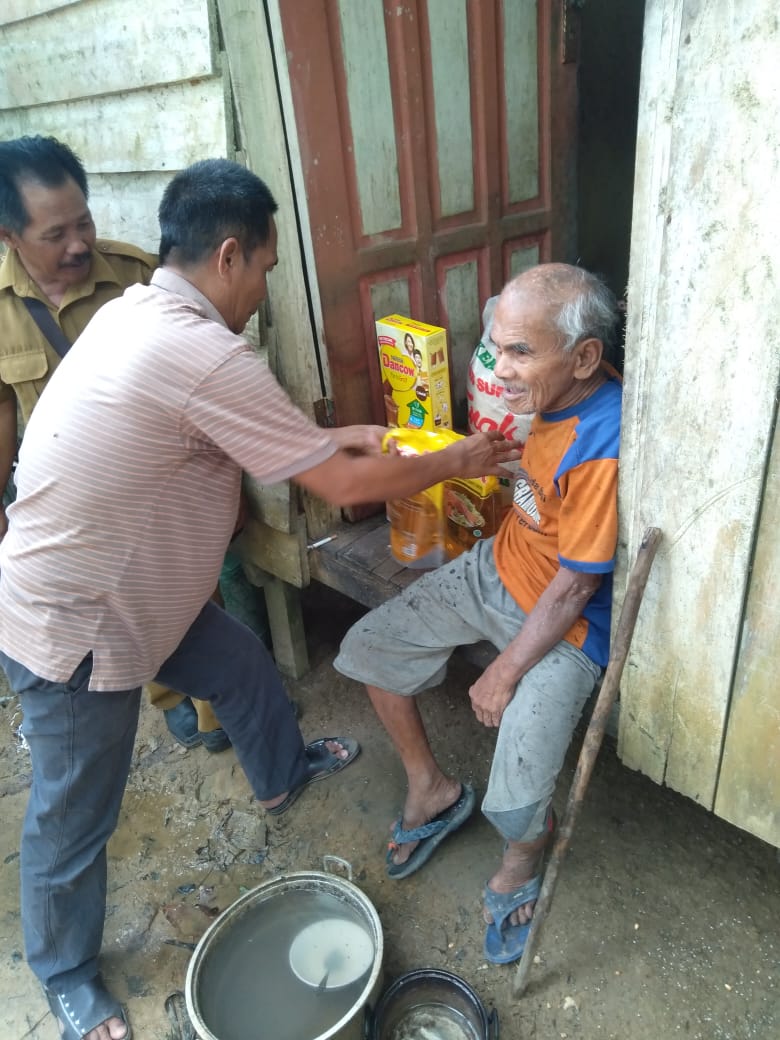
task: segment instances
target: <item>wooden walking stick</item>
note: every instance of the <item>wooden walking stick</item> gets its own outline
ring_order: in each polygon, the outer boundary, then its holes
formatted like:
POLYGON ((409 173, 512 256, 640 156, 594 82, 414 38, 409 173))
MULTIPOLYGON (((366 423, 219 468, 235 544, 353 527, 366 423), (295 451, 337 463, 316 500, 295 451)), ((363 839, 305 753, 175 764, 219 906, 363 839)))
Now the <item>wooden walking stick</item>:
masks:
POLYGON ((646 530, 630 575, 607 668, 583 742, 564 813, 544 875, 523 953, 513 984, 512 994, 516 998, 521 996, 525 988, 536 945, 550 907, 559 871, 565 856, 603 738, 607 722, 618 692, 620 680, 627 657, 640 605, 652 562, 661 538, 661 529, 651 527, 646 530))

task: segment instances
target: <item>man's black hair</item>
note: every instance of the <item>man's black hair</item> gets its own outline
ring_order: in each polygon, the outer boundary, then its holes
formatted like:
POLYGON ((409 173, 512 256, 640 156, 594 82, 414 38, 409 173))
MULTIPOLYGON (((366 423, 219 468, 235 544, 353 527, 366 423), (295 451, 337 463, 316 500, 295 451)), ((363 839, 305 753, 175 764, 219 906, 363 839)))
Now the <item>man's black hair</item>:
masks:
POLYGON ((226 238, 236 237, 246 258, 260 245, 266 244, 270 236, 271 218, 278 208, 270 191, 263 181, 248 169, 226 159, 211 159, 198 162, 177 174, 165 189, 159 208, 159 219, 161 234, 159 254, 161 264, 171 261, 188 267, 207 258, 226 238))
POLYGON ((23 203, 20 189, 28 182, 36 182, 47 187, 56 188, 64 184, 71 177, 88 199, 87 177, 82 161, 69 147, 55 138, 39 136, 22 136, 14 140, 0 142, 0 225, 17 234, 22 234, 30 219, 23 203))

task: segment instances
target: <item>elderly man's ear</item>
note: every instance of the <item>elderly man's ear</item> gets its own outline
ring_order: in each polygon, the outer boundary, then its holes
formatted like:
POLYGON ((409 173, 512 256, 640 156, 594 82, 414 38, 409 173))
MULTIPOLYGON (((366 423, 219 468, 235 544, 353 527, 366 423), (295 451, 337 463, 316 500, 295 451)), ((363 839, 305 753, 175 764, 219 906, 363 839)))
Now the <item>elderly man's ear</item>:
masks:
POLYGON ((603 354, 603 346, 601 340, 595 337, 590 337, 583 340, 574 347, 577 358, 574 371, 574 378, 582 380, 589 379, 597 370, 601 362, 603 354))

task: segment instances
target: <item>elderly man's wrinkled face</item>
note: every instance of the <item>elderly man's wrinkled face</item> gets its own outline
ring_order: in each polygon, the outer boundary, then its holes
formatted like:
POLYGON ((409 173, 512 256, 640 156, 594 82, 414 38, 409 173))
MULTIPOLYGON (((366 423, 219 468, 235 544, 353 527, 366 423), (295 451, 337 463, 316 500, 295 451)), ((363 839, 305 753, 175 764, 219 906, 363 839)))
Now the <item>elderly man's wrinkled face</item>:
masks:
POLYGON ((11 233, 6 234, 7 245, 16 250, 23 265, 30 276, 45 292, 80 284, 88 278, 96 235, 95 226, 83 192, 72 178, 67 178, 64 184, 53 188, 31 180, 21 185, 20 192, 29 220, 21 234, 11 233))
POLYGON ((578 374, 580 360, 578 346, 568 353, 562 350, 563 337, 551 322, 549 305, 539 302, 530 294, 513 293, 501 295, 494 313, 491 337, 497 348, 497 360, 494 374, 504 385, 503 401, 508 410, 518 414, 556 411, 576 403, 580 400, 582 384, 578 374))

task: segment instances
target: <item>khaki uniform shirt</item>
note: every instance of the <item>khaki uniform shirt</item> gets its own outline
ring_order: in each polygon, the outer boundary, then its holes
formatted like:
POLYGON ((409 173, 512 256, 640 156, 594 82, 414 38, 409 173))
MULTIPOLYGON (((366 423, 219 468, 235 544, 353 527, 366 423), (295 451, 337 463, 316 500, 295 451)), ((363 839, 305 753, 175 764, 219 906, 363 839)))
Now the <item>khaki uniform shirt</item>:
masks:
POLYGON ((28 422, 31 413, 60 359, 25 307, 23 297, 32 297, 43 301, 71 344, 75 341, 100 307, 123 293, 126 288, 137 283, 148 284, 156 264, 156 258, 133 245, 98 238, 93 254, 89 277, 82 284, 69 288, 59 308, 54 307, 27 273, 14 250, 8 250, 0 266, 0 402, 16 397, 23 426, 28 422))

